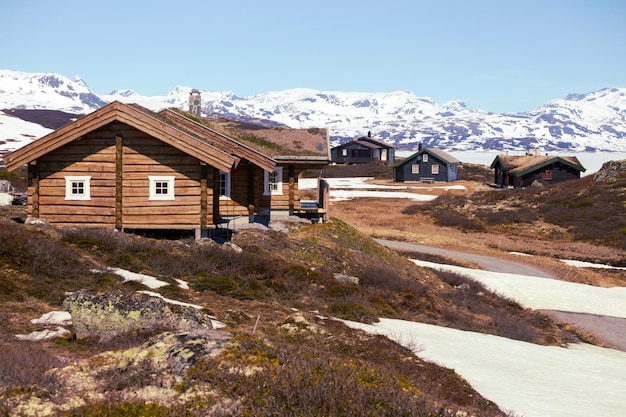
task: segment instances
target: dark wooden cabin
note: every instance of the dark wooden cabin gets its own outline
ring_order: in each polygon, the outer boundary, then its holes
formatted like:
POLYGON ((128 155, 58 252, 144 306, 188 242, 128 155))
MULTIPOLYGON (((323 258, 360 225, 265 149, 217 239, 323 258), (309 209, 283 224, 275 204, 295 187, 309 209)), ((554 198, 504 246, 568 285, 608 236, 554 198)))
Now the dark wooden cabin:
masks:
MULTIPOLYGON (((265 153, 245 142, 211 128, 208 124, 177 111, 165 110, 157 114, 137 105, 113 102, 5 156, 4 161, 10 172, 28 164, 28 212, 30 216, 43 218, 55 226, 79 226, 118 229, 159 229, 192 230, 198 238, 234 217, 253 222, 255 216, 270 216, 277 212, 291 214, 299 207, 298 176, 304 169, 320 169, 329 162, 327 133, 315 137, 322 149, 315 153, 299 152, 278 146, 274 148, 275 156, 265 153)), ((256 138, 251 142, 266 144, 256 138)))
POLYGON ((460 161, 441 149, 435 148, 422 148, 420 145, 420 149, 415 153, 393 166, 394 172, 394 177, 396 182, 448 182, 457 180, 458 170, 458 165, 460 161))
POLYGON ((491 164, 491 168, 494 169, 494 179, 496 186, 504 188, 508 187, 521 188, 529 186, 536 181, 547 184, 560 182, 580 178, 582 172, 586 170, 575 156, 555 156, 534 154, 529 156, 529 154, 516 156, 502 155, 497 156, 491 164))
POLYGON ((372 137, 369 131, 367 136, 360 137, 351 141, 332 148, 331 151, 331 161, 338 164, 367 163, 377 162, 386 163, 393 163, 395 160, 395 147, 372 137))

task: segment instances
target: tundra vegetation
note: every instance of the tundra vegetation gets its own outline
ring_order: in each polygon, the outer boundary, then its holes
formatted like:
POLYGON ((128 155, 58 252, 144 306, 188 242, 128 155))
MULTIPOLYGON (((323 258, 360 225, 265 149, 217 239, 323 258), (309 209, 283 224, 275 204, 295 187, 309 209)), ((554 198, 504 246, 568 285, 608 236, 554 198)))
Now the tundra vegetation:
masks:
MULTIPOLYGON (((370 236, 442 244, 442 239, 454 239, 461 248, 465 244, 491 254, 514 250, 546 255, 545 266, 559 268, 547 256, 564 256, 615 263, 624 262, 621 234, 600 238, 577 229, 563 217, 528 217, 528 221, 492 222, 484 210, 503 200, 532 202, 538 214, 560 188, 539 196, 547 189, 503 191, 483 187, 481 180, 467 181, 467 192, 452 191, 431 203, 418 205, 409 201, 376 201, 376 208, 364 201, 332 203, 333 217, 330 223, 293 227, 285 231, 247 229, 233 234, 233 241, 242 251, 206 241, 156 239, 104 230, 56 229, 44 226, 28 226, 9 219, 25 217, 22 208, 6 207, 0 220, 0 396, 0 416, 259 416, 280 415, 303 416, 504 416, 508 414, 481 396, 451 370, 421 360, 411 351, 387 339, 350 329, 334 318, 370 322, 385 316, 498 335, 539 344, 558 345, 580 339, 600 343, 591 336, 491 292, 465 276, 419 268, 405 257, 374 242, 370 236), (181 372, 162 364, 157 349, 165 337, 157 326, 104 341, 93 338, 77 339, 74 334, 37 342, 16 340, 15 336, 39 329, 29 321, 53 310, 61 310, 68 292, 121 293, 147 289, 140 282, 124 282, 118 275, 100 271, 105 267, 115 267, 152 276, 171 284, 155 290, 167 298, 204 306, 205 310, 227 326, 223 330, 232 336, 218 353, 197 360, 181 372), (558 251, 548 244, 557 232, 566 248, 558 251), (444 212, 458 217, 456 222, 445 220, 444 212), (579 246, 598 248, 595 252, 581 251, 579 246), (481 226, 465 227, 462 218, 481 226), (179 279, 189 284, 189 289, 177 285, 179 279)), ((575 185, 585 201, 598 201, 595 192, 624 193, 624 177, 603 188, 584 179, 575 185)), ((594 281, 597 285, 626 281, 619 272, 607 278, 572 275, 570 279, 594 281)), ((589 207, 571 194, 566 208, 576 217, 589 207)), ((610 213, 611 198, 607 197, 602 208, 605 222, 610 213)), ((472 174, 479 178, 483 173, 475 168, 472 174)), ((413 350, 419 350, 419 341, 413 341, 413 350)), ((574 184, 561 189, 568 193, 574 184)))

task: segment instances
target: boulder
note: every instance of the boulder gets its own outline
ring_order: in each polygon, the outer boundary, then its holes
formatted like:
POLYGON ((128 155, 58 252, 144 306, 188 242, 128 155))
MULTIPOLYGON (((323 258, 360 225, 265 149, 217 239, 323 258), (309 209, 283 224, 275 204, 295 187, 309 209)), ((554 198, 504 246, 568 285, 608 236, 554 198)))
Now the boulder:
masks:
POLYGON ((347 274, 338 273, 334 273, 333 276, 336 282, 343 285, 359 285, 360 281, 358 277, 346 275, 347 274))
POLYGON ((601 168, 594 176, 594 181, 604 181, 618 176, 626 171, 626 158, 625 160, 613 161, 609 161, 604 163, 601 168))
POLYGON ((186 332, 196 329, 214 329, 211 316, 194 307, 168 303, 164 299, 140 293, 113 293, 97 294, 81 291, 70 295, 64 301, 64 306, 71 315, 76 337, 80 339, 93 337, 105 341, 109 341, 117 336, 134 332, 159 333, 167 331, 176 332, 186 332))

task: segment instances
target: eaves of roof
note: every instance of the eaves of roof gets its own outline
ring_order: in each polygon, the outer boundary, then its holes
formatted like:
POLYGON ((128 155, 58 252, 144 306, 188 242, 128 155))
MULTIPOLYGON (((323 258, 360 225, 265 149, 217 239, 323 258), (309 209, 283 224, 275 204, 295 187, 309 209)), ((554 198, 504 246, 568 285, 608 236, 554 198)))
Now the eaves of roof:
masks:
POLYGON ((29 144, 5 156, 4 161, 8 170, 12 171, 39 158, 44 155, 73 141, 94 130, 116 121, 124 123, 152 136, 210 165, 227 172, 238 163, 238 158, 200 140, 196 136, 173 125, 156 114, 138 105, 129 105, 115 101, 73 122, 68 124, 29 144))
POLYGON ((424 148, 416 152, 399 162, 391 166, 393 168, 397 168, 404 165, 408 163, 419 155, 427 153, 443 161, 448 164, 461 163, 461 161, 455 158, 446 152, 441 150, 437 148, 424 148))
POLYGON ((574 169, 584 172, 586 170, 575 156, 551 156, 545 155, 541 156, 527 155, 507 156, 509 155, 498 155, 494 160, 490 167, 493 169, 499 163, 503 166, 504 170, 519 177, 527 174, 533 171, 541 169, 544 167, 556 162, 560 162, 574 169))
MULTIPOLYGON (((525 165, 514 168, 509 171, 510 173, 514 174, 519 177, 525 175, 529 173, 543 168, 547 166, 556 162, 560 162, 572 168, 585 173, 586 169, 577 161, 579 160, 575 157, 551 157, 533 164, 525 165)), ((532 156, 529 158, 533 158, 532 156)))
POLYGON ((367 136, 363 136, 355 140, 360 143, 366 142, 371 143, 376 146, 380 148, 384 148, 391 149, 395 147, 381 140, 371 137, 367 136))

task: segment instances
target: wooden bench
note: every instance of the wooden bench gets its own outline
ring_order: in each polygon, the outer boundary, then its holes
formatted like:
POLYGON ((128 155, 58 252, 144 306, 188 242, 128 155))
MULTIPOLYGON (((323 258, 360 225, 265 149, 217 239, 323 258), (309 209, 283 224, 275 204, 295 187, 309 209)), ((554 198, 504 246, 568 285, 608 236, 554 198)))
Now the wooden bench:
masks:
POLYGON ((435 181, 435 179, 431 177, 422 177, 421 179, 420 177, 420 182, 425 183, 434 183, 435 181))

